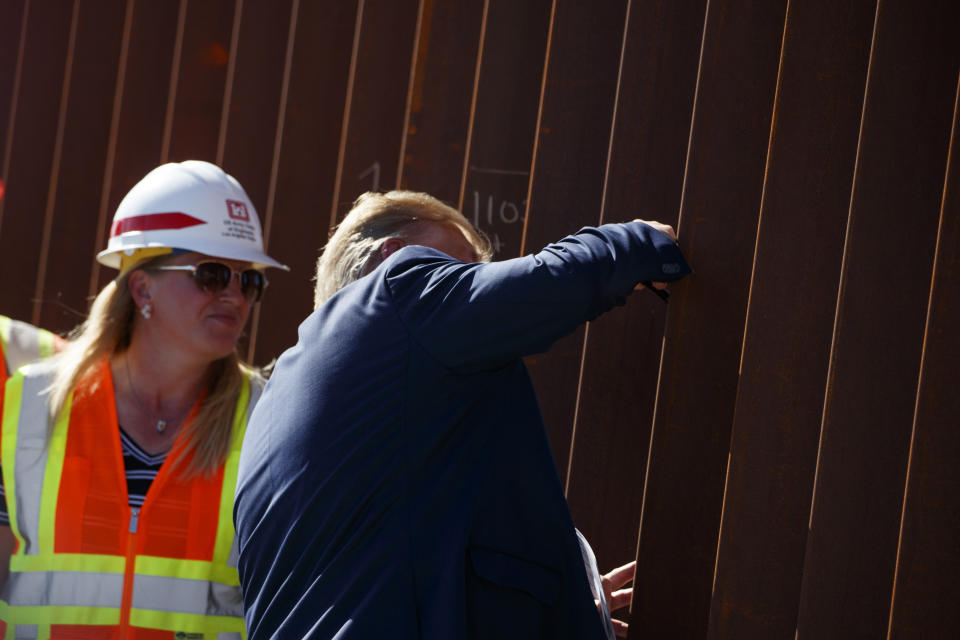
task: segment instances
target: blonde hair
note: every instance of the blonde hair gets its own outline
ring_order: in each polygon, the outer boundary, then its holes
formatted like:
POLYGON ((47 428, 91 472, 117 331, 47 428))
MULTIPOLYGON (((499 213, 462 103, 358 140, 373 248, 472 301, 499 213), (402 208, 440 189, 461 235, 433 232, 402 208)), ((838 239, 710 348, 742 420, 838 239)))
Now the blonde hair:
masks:
POLYGON ((317 263, 315 295, 315 308, 319 308, 326 300, 341 288, 363 276, 368 271, 376 251, 385 240, 392 237, 407 238, 415 224, 421 220, 453 224, 463 232, 481 261, 488 261, 492 255, 489 240, 457 210, 428 194, 419 192, 395 190, 385 193, 366 192, 356 199, 351 210, 337 228, 325 247, 317 263))
MULTIPOLYGON (((101 290, 95 299, 87 319, 71 333, 68 343, 58 356, 53 381, 49 390, 49 407, 51 420, 55 419, 62 410, 68 397, 80 382, 91 382, 98 364, 104 359, 124 352, 130 345, 136 307, 126 279, 132 269, 121 273, 101 290)), ((195 417, 183 426, 186 445, 173 462, 175 469, 193 453, 189 465, 183 470, 186 477, 215 474, 225 461, 230 448, 236 403, 248 376, 263 381, 258 370, 243 363, 235 351, 228 356, 212 363, 210 367, 210 387, 195 417)), ((169 258, 165 256, 142 262, 137 268, 158 264, 169 258)))

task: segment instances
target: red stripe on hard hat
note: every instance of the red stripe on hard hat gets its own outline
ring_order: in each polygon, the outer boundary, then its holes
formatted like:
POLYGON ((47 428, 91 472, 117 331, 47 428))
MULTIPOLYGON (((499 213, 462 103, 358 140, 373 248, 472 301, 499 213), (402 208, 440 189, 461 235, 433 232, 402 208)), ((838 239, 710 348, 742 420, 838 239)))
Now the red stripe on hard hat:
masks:
POLYGON ((158 213, 127 217, 114 222, 111 230, 110 238, 130 231, 146 231, 178 229, 202 224, 206 224, 206 222, 181 212, 172 212, 168 213, 158 213))

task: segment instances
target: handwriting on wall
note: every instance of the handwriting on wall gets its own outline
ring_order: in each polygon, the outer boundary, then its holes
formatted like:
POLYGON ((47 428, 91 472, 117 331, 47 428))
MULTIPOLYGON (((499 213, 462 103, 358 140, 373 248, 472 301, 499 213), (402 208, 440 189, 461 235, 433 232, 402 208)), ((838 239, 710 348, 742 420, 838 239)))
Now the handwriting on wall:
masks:
POLYGON ((478 227, 488 234, 496 254, 518 254, 527 204, 526 195, 529 177, 528 171, 475 166, 471 164, 467 195, 464 202, 464 213, 478 227))
POLYGON ((472 220, 473 224, 489 235, 495 254, 499 254, 508 247, 508 243, 497 229, 503 225, 523 224, 526 199, 521 200, 519 204, 498 197, 492 194, 486 194, 486 198, 479 190, 472 190, 472 213, 469 209, 463 213, 472 220))
POLYGON ((363 183, 369 175, 372 184, 368 190, 376 192, 380 190, 380 184, 381 166, 379 161, 375 161, 373 164, 356 176, 357 181, 363 183))
MULTIPOLYGON (((499 255, 505 252, 516 253, 519 248, 527 202, 526 194, 529 172, 525 171, 469 166, 473 178, 468 185, 462 213, 489 236, 494 252, 499 255)), ((381 162, 375 161, 354 176, 360 191, 381 191, 381 162)))

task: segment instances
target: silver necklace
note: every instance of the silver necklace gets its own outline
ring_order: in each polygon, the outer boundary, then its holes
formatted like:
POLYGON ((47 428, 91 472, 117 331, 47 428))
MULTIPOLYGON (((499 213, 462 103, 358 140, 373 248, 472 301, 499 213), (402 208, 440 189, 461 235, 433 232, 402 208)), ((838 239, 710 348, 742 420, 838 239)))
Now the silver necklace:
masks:
MULTIPOLYGON (((140 410, 152 420, 154 419, 154 415, 140 398, 133 383, 129 363, 128 357, 125 361, 128 383, 134 399, 140 410)), ((167 420, 157 416, 155 426, 157 433, 163 433, 167 426, 173 422, 173 418, 167 420)))

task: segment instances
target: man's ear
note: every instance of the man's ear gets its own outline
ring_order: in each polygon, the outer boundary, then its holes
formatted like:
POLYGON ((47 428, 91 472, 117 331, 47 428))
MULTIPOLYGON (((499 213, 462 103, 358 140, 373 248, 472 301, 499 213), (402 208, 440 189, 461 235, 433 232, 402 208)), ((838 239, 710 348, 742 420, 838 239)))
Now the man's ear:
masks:
POLYGON ((151 302, 151 281, 149 276, 143 269, 134 269, 127 277, 127 284, 134 302, 138 308, 142 308, 142 306, 151 302))
POLYGON ((406 245, 403 239, 396 237, 391 237, 386 240, 383 243, 380 247, 379 252, 380 260, 382 261, 401 248, 406 245))

